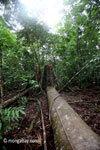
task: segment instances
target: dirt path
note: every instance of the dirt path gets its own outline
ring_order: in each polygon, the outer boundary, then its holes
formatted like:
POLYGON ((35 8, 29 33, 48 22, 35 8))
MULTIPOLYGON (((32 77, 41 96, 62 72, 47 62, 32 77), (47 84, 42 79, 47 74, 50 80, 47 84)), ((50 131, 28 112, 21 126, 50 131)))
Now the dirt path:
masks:
POLYGON ((61 94, 63 97, 73 108, 80 116, 92 129, 95 132, 99 135, 100 135, 100 94, 99 89, 98 89, 95 87, 91 88, 89 88, 80 90, 76 90, 75 93, 69 92, 62 92, 61 94))

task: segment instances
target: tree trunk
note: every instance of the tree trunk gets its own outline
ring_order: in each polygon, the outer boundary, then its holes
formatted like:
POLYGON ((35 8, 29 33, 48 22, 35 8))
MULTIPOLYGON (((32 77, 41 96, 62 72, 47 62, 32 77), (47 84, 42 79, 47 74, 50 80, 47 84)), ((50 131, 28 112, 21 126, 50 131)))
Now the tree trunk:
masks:
POLYGON ((40 65, 35 65, 35 69, 34 67, 35 73, 35 79, 39 84, 41 79, 41 74, 40 65))
POLYGON ((3 107, 6 107, 15 101, 22 96, 24 96, 26 93, 34 88, 34 87, 35 86, 31 87, 24 91, 19 94, 18 94, 12 98, 10 99, 9 99, 3 103, 3 107))
POLYGON ((98 135, 91 130, 91 129, 80 117, 71 107, 60 95, 53 87, 48 87, 47 90, 47 94, 49 102, 49 109, 51 122, 54 133, 54 137, 56 148, 56 149, 61 150, 59 149, 68 150, 100 150, 100 139, 98 135))
POLYGON ((46 89, 47 86, 53 86, 54 84, 53 76, 52 65, 50 64, 46 64, 44 67, 43 77, 42 82, 42 88, 45 89, 46 89))

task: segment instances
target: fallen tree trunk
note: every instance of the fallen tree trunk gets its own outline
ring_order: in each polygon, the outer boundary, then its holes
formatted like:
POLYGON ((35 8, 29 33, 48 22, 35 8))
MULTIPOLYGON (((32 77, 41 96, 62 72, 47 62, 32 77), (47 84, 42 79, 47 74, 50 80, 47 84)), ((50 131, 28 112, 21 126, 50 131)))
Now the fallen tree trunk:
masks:
POLYGON ((14 98, 9 99, 3 103, 3 108, 7 107, 9 105, 19 98, 24 95, 28 92, 34 88, 35 87, 31 87, 27 89, 13 97, 14 98))
POLYGON ((91 129, 80 117, 71 107, 60 95, 53 87, 48 87, 47 90, 47 94, 49 102, 49 110, 50 114, 51 122, 53 129, 54 133, 54 137, 56 148, 58 150, 62 149, 63 150, 100 150, 100 137, 95 133, 91 130, 91 129))

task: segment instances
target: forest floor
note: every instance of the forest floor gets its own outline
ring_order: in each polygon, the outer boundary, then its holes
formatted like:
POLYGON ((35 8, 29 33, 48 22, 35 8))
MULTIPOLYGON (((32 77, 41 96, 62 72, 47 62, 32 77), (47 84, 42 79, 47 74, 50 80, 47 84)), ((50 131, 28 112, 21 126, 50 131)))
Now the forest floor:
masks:
MULTIPOLYGON (((47 149, 50 150, 55 150, 54 143, 52 127, 51 128, 49 117, 48 104, 46 95, 41 93, 38 93, 38 95, 33 95, 35 94, 30 92, 28 95, 26 95, 28 102, 25 109, 26 115, 24 116, 22 116, 22 118, 19 123, 20 123, 20 126, 18 126, 14 127, 14 130, 9 131, 6 135, 5 133, 5 138, 8 140, 6 141, 10 140, 10 142, 4 144, 7 148, 7 150, 42 150, 44 149, 43 136, 43 131, 41 115, 40 107, 38 102, 42 103, 41 104, 42 112, 43 110, 44 123, 46 131, 47 149)), ((99 135, 100 135, 100 90, 95 87, 90 88, 80 89, 76 87, 72 87, 72 89, 76 92, 69 92, 69 91, 61 93, 62 97, 67 101, 80 116, 92 129, 95 132, 99 135)), ((15 106, 18 104, 16 103, 15 103, 11 106, 15 106)), ((11 94, 7 97, 5 98, 10 98, 11 96, 11 94)))
POLYGON ((81 89, 80 89, 76 87, 73 87, 75 88, 71 88, 76 92, 62 92, 61 94, 62 96, 72 107, 80 116, 92 129, 95 132, 99 135, 100 135, 100 89, 99 89, 96 87, 81 89))
MULTIPOLYGON (((36 96, 36 94, 34 98, 34 95, 30 97, 30 96, 27 97, 29 101, 28 102, 25 109, 26 115, 22 117, 22 118, 20 121, 20 126, 16 126, 14 129, 14 130, 8 132, 5 136, 8 142, 4 144, 7 148, 7 150, 42 150, 44 149, 43 138, 43 131, 41 118, 41 114, 40 107, 38 102, 41 102, 41 107, 43 112, 44 122, 46 132, 46 136, 47 148, 49 150, 55 150, 54 145, 53 135, 52 128, 50 124, 49 115, 47 99, 47 97, 41 93, 36 96)), ((14 105, 16 105, 15 103, 14 105)))

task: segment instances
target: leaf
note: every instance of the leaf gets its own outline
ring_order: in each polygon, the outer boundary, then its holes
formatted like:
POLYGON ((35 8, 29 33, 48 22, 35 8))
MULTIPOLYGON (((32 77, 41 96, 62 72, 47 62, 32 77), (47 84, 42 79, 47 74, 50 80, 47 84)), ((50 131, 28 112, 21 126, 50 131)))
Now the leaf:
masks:
POLYGON ((24 110, 25 108, 26 107, 23 106, 19 107, 19 110, 24 110))
POLYGON ((4 139, 2 138, 4 137, 0 136, 0 140, 4 139))
POLYGON ((15 114, 16 112, 16 117, 19 118, 19 113, 16 109, 15 114))
POLYGON ((20 110, 18 111, 24 115, 26 114, 24 111, 20 109, 20 110))
POLYGON ((12 112, 12 117, 15 118, 16 118, 14 109, 12 112))
POLYGON ((35 88, 38 88, 39 87, 38 83, 36 86, 35 84, 35 88))
POLYGON ((12 125, 10 125, 6 127, 6 132, 10 131, 8 130, 12 130, 14 129, 10 126, 12 125))
POLYGON ((20 124, 16 122, 11 124, 13 126, 20 126, 20 124))
POLYGON ((30 79, 29 84, 35 84, 37 82, 35 80, 31 80, 30 79))
POLYGON ((11 113, 10 109, 8 109, 8 113, 7 116, 9 117, 11 113))
POLYGON ((20 117, 18 119, 17 117, 13 120, 19 121, 20 117))

